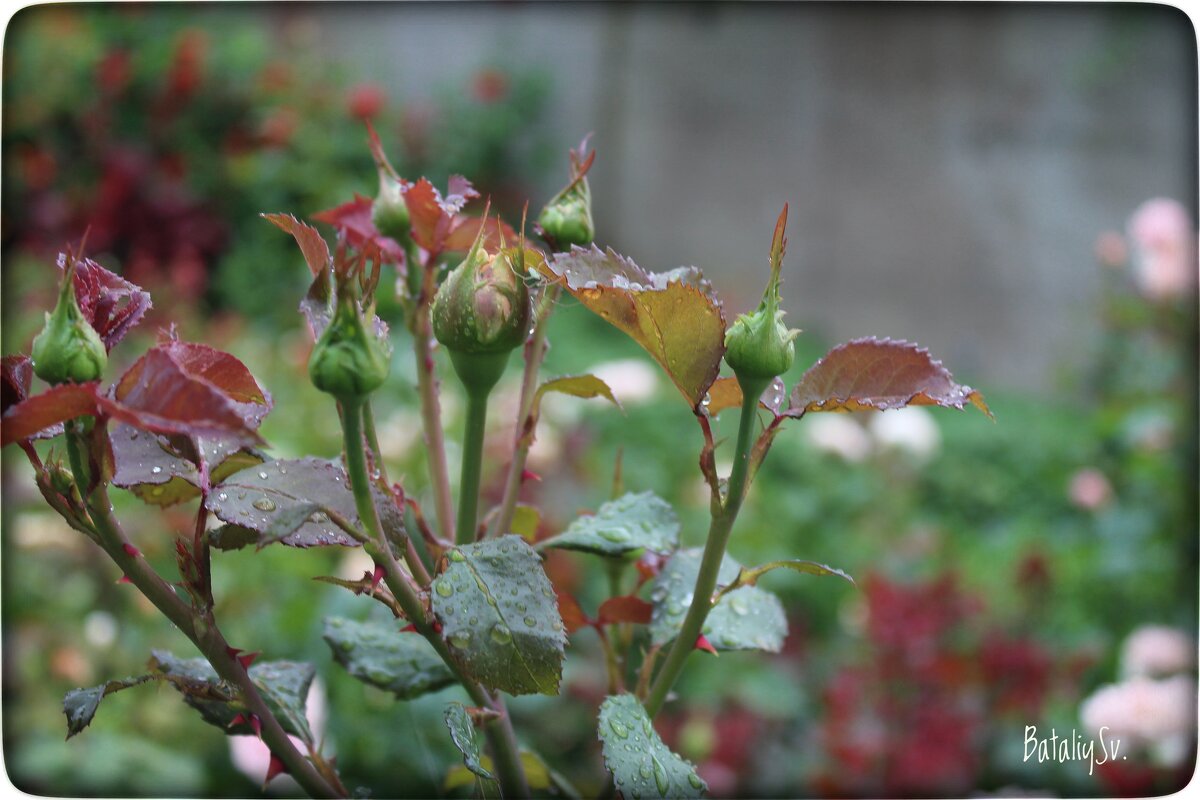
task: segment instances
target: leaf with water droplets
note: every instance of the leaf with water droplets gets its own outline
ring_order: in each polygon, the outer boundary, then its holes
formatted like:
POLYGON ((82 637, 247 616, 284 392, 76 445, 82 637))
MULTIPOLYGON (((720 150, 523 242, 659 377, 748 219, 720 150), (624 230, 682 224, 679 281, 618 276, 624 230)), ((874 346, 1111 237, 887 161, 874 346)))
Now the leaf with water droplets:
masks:
POLYGON ((336 661, 358 680, 393 694, 401 700, 409 700, 456 683, 456 678, 426 639, 416 633, 401 633, 394 622, 356 621, 335 617, 325 618, 323 636, 336 661))
POLYGON ((621 694, 607 697, 599 709, 598 732, 606 768, 612 774, 617 791, 628 800, 654 798, 700 798, 708 787, 697 774, 694 765, 671 751, 656 732, 646 711, 633 694, 621 694))
POLYGON ((565 531, 540 543, 539 549, 550 548, 576 550, 607 556, 618 557, 645 550, 661 554, 672 552, 677 547, 680 525, 676 513, 668 503, 649 491, 640 493, 629 493, 617 499, 604 503, 594 515, 582 516, 573 521, 565 531))
MULTIPOLYGON (((338 462, 308 457, 298 460, 280 460, 265 462, 257 467, 240 471, 214 487, 207 499, 207 508, 223 521, 258 532, 261 539, 269 539, 272 526, 279 515, 299 505, 312 504, 318 507, 296 529, 279 540, 284 545, 296 547, 327 546, 355 546, 359 543, 319 509, 330 509, 358 530, 363 530, 346 474, 338 462)), ((405 535, 402 515, 390 494, 371 487, 381 523, 393 541, 402 540, 405 535)))
MULTIPOLYGON (((255 734, 237 689, 221 680, 208 662, 204 658, 181 659, 168 652, 155 650, 150 661, 150 669, 161 675, 182 694, 186 703, 199 711, 206 721, 231 735, 255 734)), ((308 742, 313 741, 305 712, 308 693, 315 674, 315 668, 310 664, 287 661, 257 661, 249 668, 248 673, 269 708, 285 731, 308 742)))
POLYGON ((676 386, 693 407, 698 406, 717 376, 724 351, 725 322, 721 305, 710 285, 695 267, 681 267, 665 273, 650 273, 611 249, 603 252, 593 245, 589 250, 573 246, 571 252, 558 254, 540 269, 547 279, 561 283, 581 303, 636 341, 662 366, 676 386))
POLYGON ((433 611, 443 627, 442 635, 465 672, 490 690, 501 689, 515 695, 534 693, 555 695, 559 691, 566 638, 555 594, 536 553, 520 536, 510 535, 450 549, 444 558, 445 569, 434 579, 430 595, 433 611))
POLYGON ((450 733, 455 746, 463 756, 464 765, 473 773, 483 779, 494 779, 492 773, 481 765, 481 751, 480 746, 475 728, 465 706, 461 703, 453 702, 448 705, 444 713, 444 719, 450 733))
POLYGON ((68 732, 67 739, 79 733, 90 724, 102 699, 111 693, 142 684, 155 676, 144 675, 117 680, 110 680, 101 685, 85 689, 75 689, 66 693, 63 700, 63 710, 67 720, 68 732))
MULTIPOLYGON (((773 594, 753 586, 745 586, 722 596, 710 612, 701 632, 713 646, 720 650, 743 650, 752 649, 779 652, 787 632, 787 623, 781 603, 773 594)), ((679 550, 669 561, 652 584, 650 598, 654 605, 650 626, 651 640, 654 645, 666 644, 675 638, 693 601, 694 586, 701 564, 703 548, 679 550)), ((737 561, 726 554, 718 573, 718 585, 729 585, 736 581, 743 568, 737 561)))
POLYGON ((793 389, 787 415, 800 416, 811 411, 848 411, 896 409, 910 405, 932 405, 962 409, 969 404, 992 416, 980 393, 967 386, 957 384, 948 370, 924 349, 912 343, 887 339, 864 338, 852 341, 834 348, 805 373, 793 389))
MULTIPOLYGON (((174 449, 170 438, 138 430, 132 426, 121 423, 113 427, 110 434, 115 466, 112 484, 131 491, 146 503, 167 507, 200 496, 201 477, 199 470, 190 458, 195 458, 194 453, 181 453, 174 449)), ((210 483, 218 482, 236 472, 264 462, 264 456, 255 450, 239 447, 235 441, 226 449, 218 439, 204 437, 205 455, 215 455, 219 460, 210 472, 210 483)))

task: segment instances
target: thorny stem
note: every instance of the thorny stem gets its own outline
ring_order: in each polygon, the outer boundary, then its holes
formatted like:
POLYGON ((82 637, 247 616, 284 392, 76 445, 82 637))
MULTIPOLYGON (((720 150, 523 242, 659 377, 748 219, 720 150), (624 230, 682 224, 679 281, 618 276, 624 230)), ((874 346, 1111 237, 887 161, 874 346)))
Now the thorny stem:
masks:
MULTIPOLYGON (((126 538, 114 514, 105 484, 99 483, 93 491, 86 493, 86 502, 99 543, 133 585, 199 649, 222 679, 237 686, 248 711, 257 716, 262 724, 262 739, 306 793, 315 798, 334 798, 342 796, 319 773, 313 763, 300 753, 264 701, 245 669, 232 653, 212 618, 202 619, 152 568, 126 538)), ((87 474, 82 468, 81 437, 73 426, 66 432, 69 456, 76 474, 77 485, 86 492, 86 484, 78 477, 87 474)))
POLYGON ((677 679, 701 632, 705 621, 712 607, 712 597, 730 534, 744 498, 749 471, 750 451, 753 444, 759 399, 767 384, 755 385, 750 381, 743 380, 743 401, 734 461, 727 487, 727 495, 719 511, 713 515, 699 571, 693 591, 693 600, 681 628, 652 686, 644 705, 649 716, 653 719, 661 708, 669 691, 677 679))
POLYGON ((528 454, 533 440, 527 428, 537 387, 538 373, 546 351, 546 333, 549 318, 558 298, 560 286, 553 284, 547 286, 539 304, 533 335, 525 344, 525 363, 514 442, 513 456, 509 468, 499 511, 487 535, 495 537, 509 533, 523 480, 528 454))
POLYGON ((461 477, 459 489, 459 506, 456 536, 456 545, 472 543, 476 540, 478 523, 477 513, 482 469, 482 454, 487 413, 487 393, 468 392, 466 426, 464 436, 461 477))
MULTIPOLYGON (((421 267, 424 279, 415 302, 411 327, 419 397, 429 473, 439 534, 447 539, 454 528, 454 519, 443 433, 433 350, 433 337, 430 311, 436 286, 433 261, 430 256, 421 267)), ((410 242, 407 252, 409 270, 416 269, 419 263, 416 245, 410 242)))
POLYGON ((500 712, 501 718, 483 726, 491 748, 505 798, 529 797, 529 791, 515 738, 502 698, 491 698, 482 687, 464 673, 428 617, 423 602, 391 553, 390 547, 383 535, 371 494, 361 442, 361 404, 348 402, 343 405, 342 421, 348 474, 358 513, 369 537, 365 549, 384 573, 384 581, 419 634, 427 639, 467 692, 473 703, 480 707, 490 707, 500 712))

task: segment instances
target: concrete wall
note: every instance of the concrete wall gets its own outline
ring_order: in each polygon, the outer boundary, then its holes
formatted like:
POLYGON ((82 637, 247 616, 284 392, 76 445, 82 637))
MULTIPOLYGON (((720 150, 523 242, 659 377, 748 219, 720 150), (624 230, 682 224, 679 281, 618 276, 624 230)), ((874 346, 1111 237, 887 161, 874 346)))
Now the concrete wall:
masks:
POLYGON ((1196 210, 1196 56, 1194 31, 1183 13, 1161 6, 819 5, 506 4, 291 6, 314 25, 316 50, 364 78, 388 84, 393 97, 420 96, 428 84, 453 78, 503 54, 509 62, 543 65, 557 76, 549 119, 563 150, 591 129, 599 156, 592 180, 600 238, 652 270, 690 263, 703 267, 736 311, 757 301, 773 224, 783 201, 791 203, 787 296, 792 324, 838 339, 870 334, 916 340, 933 348, 961 377, 986 386, 1051 389, 1056 366, 1083 358, 1094 330, 1091 305, 1098 282, 1091 247, 1100 230, 1119 227, 1142 199, 1165 194, 1196 210))

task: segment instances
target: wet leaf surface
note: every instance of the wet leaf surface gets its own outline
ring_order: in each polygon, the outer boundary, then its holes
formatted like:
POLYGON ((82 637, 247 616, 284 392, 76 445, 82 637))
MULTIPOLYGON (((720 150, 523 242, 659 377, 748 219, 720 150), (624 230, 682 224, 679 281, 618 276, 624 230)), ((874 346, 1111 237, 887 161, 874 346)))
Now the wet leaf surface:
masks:
POLYGON ((677 547, 680 524, 674 509, 652 492, 630 493, 602 505, 594 515, 578 517, 560 534, 539 543, 539 549, 569 549, 616 557, 642 550, 663 554, 671 552, 677 547))
POLYGON ((705 782, 698 776, 694 765, 671 751, 655 731, 645 710, 632 694, 608 696, 600 707, 598 729, 606 768, 612 774, 616 789, 624 798, 700 798, 707 789, 705 782))
POLYGON ((448 550, 445 570, 433 580, 430 594, 433 611, 443 627, 443 637, 465 671, 489 690, 501 689, 515 695, 535 693, 558 695, 564 656, 565 634, 555 594, 537 553, 519 536, 509 535, 448 550))
POLYGON ((462 755, 465 767, 479 777, 485 779, 494 779, 492 773, 481 765, 481 748, 475 728, 464 705, 456 702, 448 705, 444 713, 444 720, 450 732, 454 745, 462 755))
POLYGON ((325 619, 323 637, 331 649, 334 659, 358 680, 393 694, 401 700, 409 700, 456 683, 453 674, 426 639, 417 633, 400 633, 395 622, 359 622, 338 617, 325 619))

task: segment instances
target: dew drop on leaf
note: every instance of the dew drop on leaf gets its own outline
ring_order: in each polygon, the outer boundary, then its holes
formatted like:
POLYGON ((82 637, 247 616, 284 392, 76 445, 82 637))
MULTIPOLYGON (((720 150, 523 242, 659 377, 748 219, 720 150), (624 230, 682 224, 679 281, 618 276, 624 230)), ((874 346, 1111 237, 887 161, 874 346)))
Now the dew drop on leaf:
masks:
POLYGON ((498 644, 505 645, 512 643, 512 634, 509 628, 501 622, 492 627, 490 634, 490 638, 498 644))
POLYGON ((465 556, 458 550, 451 550, 448 556, 451 561, 460 562, 465 561, 465 556))
POLYGON ((160 466, 154 466, 151 470, 152 475, 153 474, 158 474, 162 472, 162 467, 160 466))
POLYGON ((263 497, 256 500, 252 503, 253 507, 261 511, 268 512, 276 510, 277 506, 269 497, 263 497))
POLYGON ((260 479, 266 480, 268 477, 267 473, 264 471, 259 471, 258 475, 260 479))
POLYGON ((625 726, 616 719, 612 719, 610 722, 610 728, 615 735, 623 739, 628 738, 629 732, 625 726))
POLYGON ((459 649, 464 649, 468 647, 470 640, 470 635, 468 631, 464 631, 453 634, 448 638, 448 642, 453 646, 459 649))
POLYGON ((439 581, 436 585, 435 589, 438 595, 445 597, 451 597, 454 591, 453 587, 447 582, 443 581, 439 581))

